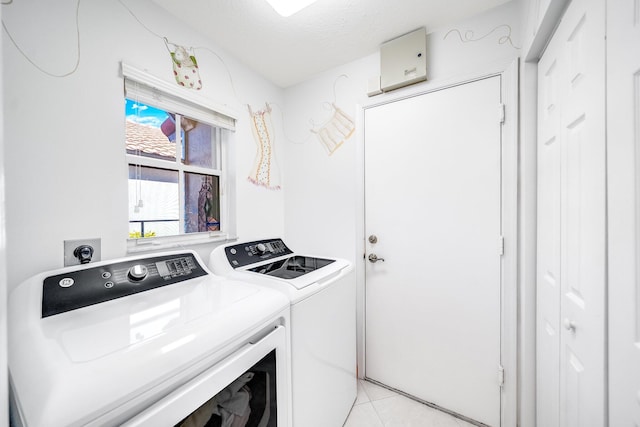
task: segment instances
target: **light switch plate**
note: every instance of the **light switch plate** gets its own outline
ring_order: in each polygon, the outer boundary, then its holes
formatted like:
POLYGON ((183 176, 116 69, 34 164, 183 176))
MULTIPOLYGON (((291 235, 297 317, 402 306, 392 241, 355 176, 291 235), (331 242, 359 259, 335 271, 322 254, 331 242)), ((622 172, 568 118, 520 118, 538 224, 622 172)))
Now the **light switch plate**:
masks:
POLYGON ((92 247, 94 251, 92 257, 91 262, 97 261, 101 260, 101 238, 86 238, 88 239, 64 240, 64 266, 80 265, 79 259, 75 256, 74 257, 74 252, 77 247, 84 245, 88 245, 92 247))

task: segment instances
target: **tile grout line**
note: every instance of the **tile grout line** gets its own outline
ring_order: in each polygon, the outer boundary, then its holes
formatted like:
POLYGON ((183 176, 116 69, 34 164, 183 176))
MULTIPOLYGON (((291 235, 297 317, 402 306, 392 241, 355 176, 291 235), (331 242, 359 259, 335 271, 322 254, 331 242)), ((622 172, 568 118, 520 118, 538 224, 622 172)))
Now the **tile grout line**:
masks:
MULTIPOLYGON (((375 406, 373 403, 374 401, 368 393, 364 384, 367 381, 363 380, 359 380, 360 385, 365 395, 367 396, 368 402, 362 402, 365 403, 369 403, 371 406, 381 426, 386 427, 375 406)), ((382 400, 391 397, 395 397, 393 396, 388 396, 388 397, 381 399, 376 399, 378 400, 382 400)))
MULTIPOLYGON (((387 427, 382 419, 379 414, 372 400, 371 405, 373 409, 375 414, 379 421, 379 424, 383 426, 383 427, 387 427)), ((384 399, 380 399, 378 400, 382 400, 384 399)))
MULTIPOLYGON (((383 427, 387 427, 387 426, 380 416, 379 412, 374 404, 375 401, 380 401, 388 399, 393 398, 400 395, 394 392, 393 393, 395 394, 377 399, 374 401, 369 395, 366 390, 366 387, 362 383, 362 387, 365 393, 369 399, 370 403, 379 422, 383 427)), ((370 384, 380 387, 376 384, 370 382, 370 384)), ((364 384, 365 380, 363 380, 364 384)))
POLYGON ((364 385, 364 380, 362 380, 358 379, 358 383, 360 386, 360 387, 367 398, 369 403, 370 401, 371 403, 371 398, 368 393, 367 394, 366 388, 364 385))

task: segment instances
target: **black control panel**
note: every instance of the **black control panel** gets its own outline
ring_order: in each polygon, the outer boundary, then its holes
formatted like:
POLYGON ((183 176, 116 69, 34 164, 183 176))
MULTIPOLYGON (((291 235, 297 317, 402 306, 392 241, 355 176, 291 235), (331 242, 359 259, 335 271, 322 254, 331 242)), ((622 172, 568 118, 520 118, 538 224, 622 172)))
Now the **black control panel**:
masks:
POLYGON ((281 239, 272 239, 270 240, 263 240, 244 243, 226 247, 225 252, 228 260, 233 268, 237 268, 242 267, 266 260, 286 255, 294 254, 284 243, 281 239))
POLYGON ((83 269, 45 278, 43 282, 42 317, 46 317, 142 292, 209 274, 202 267, 191 253, 158 256, 121 262, 96 267, 83 269))

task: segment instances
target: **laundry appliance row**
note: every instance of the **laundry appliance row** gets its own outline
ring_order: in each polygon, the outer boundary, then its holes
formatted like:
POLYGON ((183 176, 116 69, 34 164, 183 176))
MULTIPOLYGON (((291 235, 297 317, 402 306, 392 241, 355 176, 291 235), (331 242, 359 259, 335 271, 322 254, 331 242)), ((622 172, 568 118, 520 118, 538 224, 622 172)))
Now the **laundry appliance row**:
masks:
POLYGON ((110 260, 44 272, 24 281, 9 295, 9 365, 12 426, 186 426, 317 427, 342 426, 356 397, 355 347, 355 283, 352 266, 345 260, 296 255, 279 238, 221 246, 211 253, 208 268, 195 251, 175 251, 110 260))

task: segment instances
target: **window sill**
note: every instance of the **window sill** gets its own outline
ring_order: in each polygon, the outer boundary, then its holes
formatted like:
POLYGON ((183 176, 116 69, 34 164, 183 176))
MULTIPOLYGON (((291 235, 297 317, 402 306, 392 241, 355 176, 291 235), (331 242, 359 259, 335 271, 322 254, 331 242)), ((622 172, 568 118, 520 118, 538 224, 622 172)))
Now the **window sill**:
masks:
POLYGON ((229 236, 227 233, 212 232, 210 233, 194 233, 190 235, 169 236, 161 237, 151 237, 136 239, 127 239, 127 254, 132 254, 153 251, 163 250, 184 249, 188 246, 212 243, 221 243, 238 240, 236 236, 229 236))

